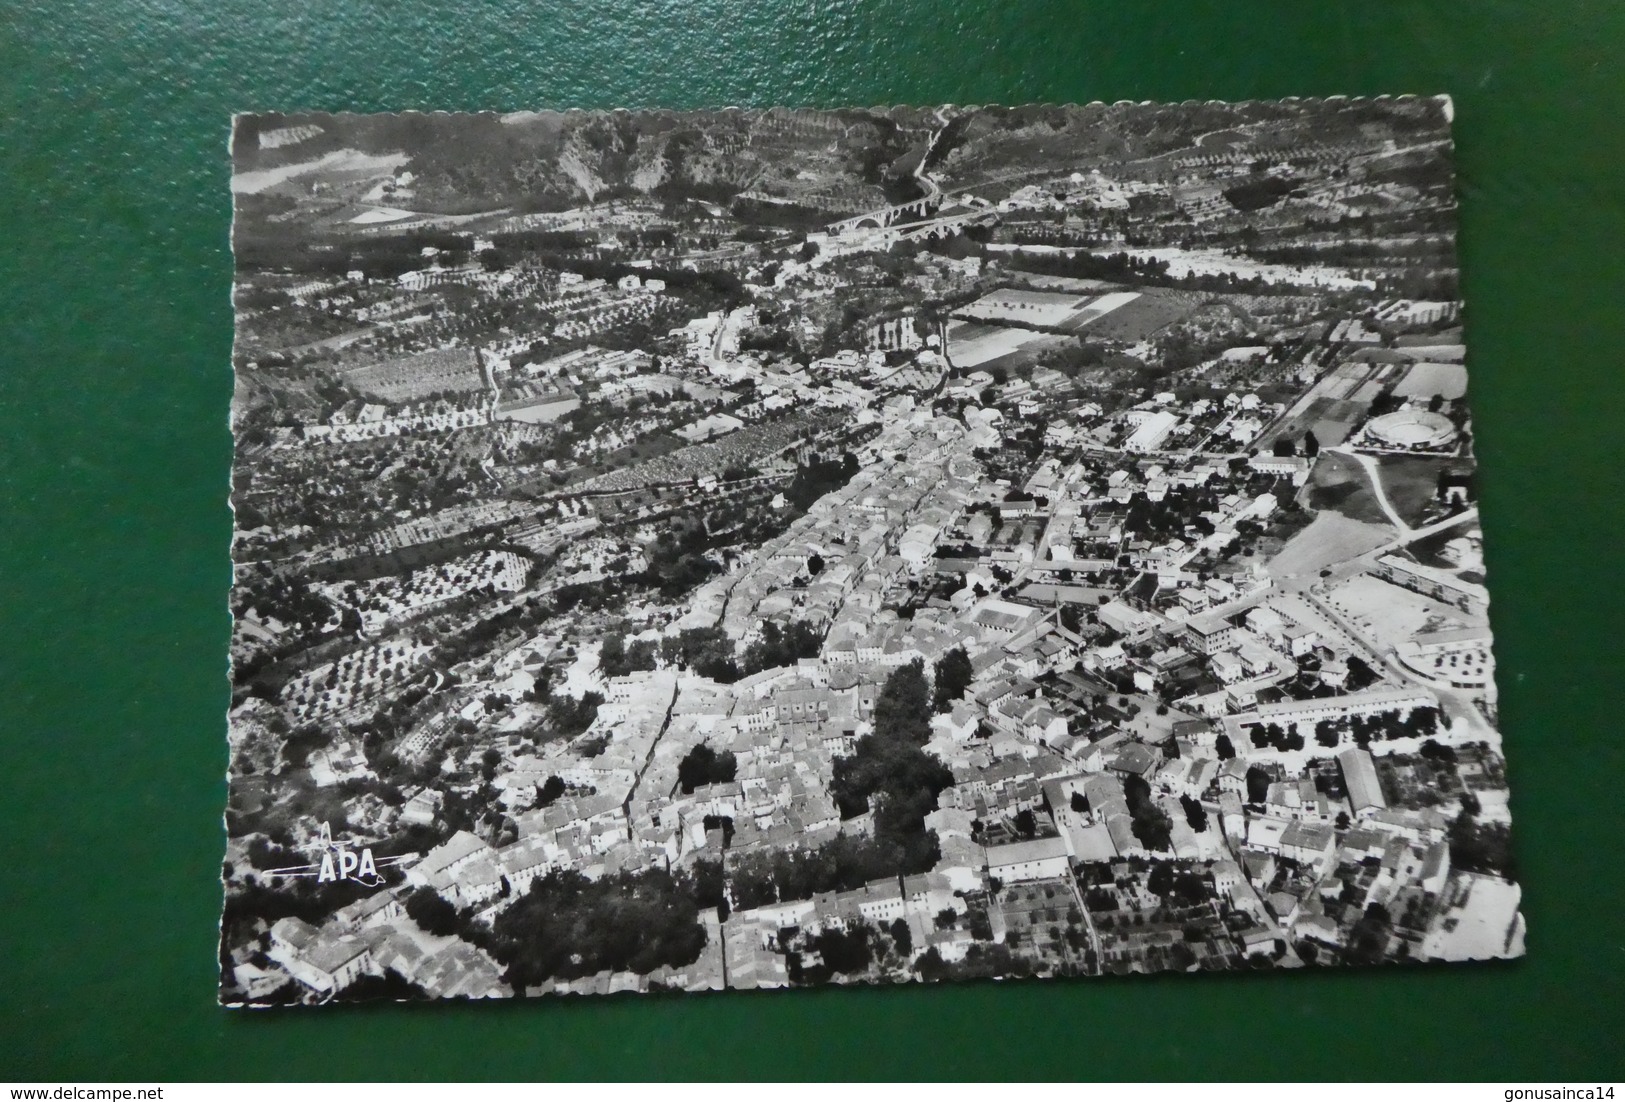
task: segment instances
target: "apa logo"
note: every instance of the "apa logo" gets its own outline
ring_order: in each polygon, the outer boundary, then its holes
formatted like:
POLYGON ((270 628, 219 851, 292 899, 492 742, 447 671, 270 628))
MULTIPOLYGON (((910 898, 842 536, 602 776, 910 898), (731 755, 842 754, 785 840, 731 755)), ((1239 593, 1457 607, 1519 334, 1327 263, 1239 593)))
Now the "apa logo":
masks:
POLYGON ((329 824, 324 822, 317 840, 311 844, 310 849, 321 854, 319 860, 310 864, 271 870, 273 874, 294 877, 315 878, 320 883, 347 880, 369 886, 377 886, 384 882, 378 870, 402 861, 403 857, 391 856, 375 858, 370 848, 354 841, 333 839, 329 824))

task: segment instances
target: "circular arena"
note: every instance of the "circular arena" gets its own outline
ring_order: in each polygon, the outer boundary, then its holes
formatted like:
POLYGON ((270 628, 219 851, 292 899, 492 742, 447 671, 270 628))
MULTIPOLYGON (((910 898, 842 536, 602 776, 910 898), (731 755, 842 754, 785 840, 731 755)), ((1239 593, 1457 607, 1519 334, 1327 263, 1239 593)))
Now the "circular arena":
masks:
POLYGON ((1448 418, 1438 413, 1416 410, 1402 410, 1381 416, 1370 422, 1367 430, 1372 439, 1387 446, 1399 448, 1431 448, 1448 444, 1456 435, 1456 428, 1448 418))

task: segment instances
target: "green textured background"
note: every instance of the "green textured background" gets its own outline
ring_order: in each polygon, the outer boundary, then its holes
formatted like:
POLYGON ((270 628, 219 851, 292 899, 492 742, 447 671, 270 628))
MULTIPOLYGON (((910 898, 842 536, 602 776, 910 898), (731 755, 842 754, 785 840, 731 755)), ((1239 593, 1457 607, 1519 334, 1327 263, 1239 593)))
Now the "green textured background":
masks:
POLYGON ((1619 3, 1353 2, 817 2, 572 3, 260 0, 0 2, 0 747, 0 1079, 644 1077, 1424 1078, 1541 1080, 1619 1077, 1625 953, 1621 875, 1621 413, 1625 19, 1619 3), (256 1013, 215 1009, 215 940, 223 799, 230 373, 227 123, 232 110, 880 104, 1217 98, 1445 91, 1456 96, 1466 299, 1489 562, 1530 957, 1519 965, 1251 976, 256 1013))

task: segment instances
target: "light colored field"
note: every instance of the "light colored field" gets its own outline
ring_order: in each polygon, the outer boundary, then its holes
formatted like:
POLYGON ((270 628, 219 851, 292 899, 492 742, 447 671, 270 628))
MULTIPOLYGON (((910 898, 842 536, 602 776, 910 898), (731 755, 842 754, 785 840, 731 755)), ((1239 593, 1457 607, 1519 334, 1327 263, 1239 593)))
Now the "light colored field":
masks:
POLYGON ((1412 366, 1404 378, 1394 389, 1395 396, 1407 398, 1417 397, 1424 398, 1438 394, 1448 400, 1457 400, 1466 394, 1467 376, 1466 368, 1459 364, 1419 362, 1412 366))
POLYGON ((262 192, 297 177, 314 173, 332 174, 339 173, 352 173, 360 175, 381 174, 393 171, 410 160, 405 153, 370 155, 351 149, 344 149, 331 152, 316 160, 292 164, 270 169, 238 173, 232 177, 231 187, 234 192, 251 194, 262 192))
POLYGON ((1079 328, 1139 298, 1139 292, 1114 292, 1095 297, 1050 291, 1007 288, 992 292, 963 308, 959 313, 963 317, 991 322, 1012 321, 1039 326, 1074 329, 1079 328))
POLYGON ((1401 342, 1400 349, 1406 354, 1433 361, 1452 362, 1461 362, 1465 356, 1465 345, 1460 343, 1451 343, 1408 345, 1401 342))
POLYGON ((989 320, 1014 320, 1036 325, 1058 326, 1083 308, 1087 300, 1077 295, 1053 292, 1007 288, 991 292, 961 309, 960 315, 970 318, 989 320))
POLYGON ((1378 321, 1406 324, 1430 324, 1455 315, 1458 307, 1456 303, 1447 301, 1399 300, 1386 304, 1377 311, 1378 321))
POLYGON ((1420 632, 1465 625, 1464 621, 1450 614, 1455 611, 1413 592, 1370 575, 1361 574, 1351 578, 1331 590, 1325 598, 1328 604, 1370 639, 1392 646, 1407 641, 1420 632))
POLYGON ((580 407, 581 403, 579 399, 572 398, 563 400, 550 399, 529 405, 502 410, 498 415, 500 419, 532 423, 551 423, 580 407))
POLYGON ((962 328, 957 322, 949 331, 948 356, 954 366, 960 368, 973 368, 1018 351, 1024 347, 1045 339, 1046 334, 1030 330, 984 325, 969 325, 962 328))
POLYGON ((1235 257, 1215 249, 1139 248, 1129 249, 1095 250, 1102 253, 1121 251, 1140 259, 1151 258, 1168 262, 1168 274, 1178 279, 1194 275, 1234 275, 1240 278, 1260 277, 1264 282, 1342 289, 1374 288, 1373 280, 1357 278, 1346 269, 1315 265, 1296 266, 1262 263, 1243 257, 1235 257))
POLYGON ((1268 566, 1268 571, 1274 578, 1283 579, 1317 574, 1322 569, 1372 550, 1394 538, 1395 532, 1391 526, 1365 523, 1351 519, 1335 512, 1323 511, 1309 525, 1290 540, 1268 566))
POLYGON ((1132 302, 1141 297, 1139 292, 1114 292, 1103 295, 1091 302, 1083 312, 1066 323, 1066 328, 1080 328, 1132 302))
POLYGON ((373 207, 348 220, 352 224, 374 224, 392 222, 414 217, 414 213, 400 208, 384 207, 373 207))

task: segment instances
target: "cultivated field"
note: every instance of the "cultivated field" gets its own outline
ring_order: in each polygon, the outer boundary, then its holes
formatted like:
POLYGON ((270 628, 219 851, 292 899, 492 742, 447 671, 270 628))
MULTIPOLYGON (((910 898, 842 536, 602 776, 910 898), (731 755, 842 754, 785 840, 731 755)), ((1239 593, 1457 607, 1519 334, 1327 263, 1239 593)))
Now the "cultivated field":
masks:
POLYGON ((730 466, 749 465, 786 448, 827 426, 826 421, 798 417, 792 419, 755 425, 736 431, 717 441, 687 446, 624 469, 610 472, 587 480, 571 488, 583 491, 623 491, 662 483, 686 481, 723 473, 730 466))
POLYGON ((1067 321, 1063 327, 1074 331, 1078 331, 1108 315, 1131 304, 1141 297, 1141 292, 1121 291, 1102 295, 1090 302, 1085 309, 1067 321))
POLYGON ((947 355, 951 364, 958 369, 972 369, 989 365, 1023 351, 1033 351, 1065 339, 1038 331, 974 322, 955 321, 949 327, 947 355))
POLYGON ((1089 297, 1072 294, 1014 288, 1004 288, 990 293, 962 308, 958 313, 962 317, 975 320, 1000 321, 1015 321, 1038 326, 1059 327, 1083 315, 1089 297))
MULTIPOLYGON (((1167 326, 1189 315, 1210 296, 1200 292, 1190 292, 1156 288, 1145 288, 1129 301, 1076 327, 1076 331, 1089 338, 1133 343, 1151 336, 1167 326)), ((1107 295, 1102 298, 1113 298, 1117 296, 1107 295)))
POLYGON ((392 402, 420 400, 436 393, 461 393, 483 389, 486 384, 476 353, 472 348, 453 348, 428 351, 390 360, 344 368, 339 372, 345 383, 357 391, 392 402))
POLYGON ((1299 442, 1311 430, 1322 447, 1333 447, 1342 443, 1365 413, 1368 406, 1363 403, 1321 396, 1311 400, 1306 407, 1301 407, 1273 433, 1258 443, 1265 450, 1279 437, 1299 442))

